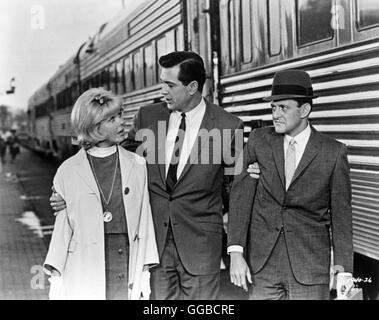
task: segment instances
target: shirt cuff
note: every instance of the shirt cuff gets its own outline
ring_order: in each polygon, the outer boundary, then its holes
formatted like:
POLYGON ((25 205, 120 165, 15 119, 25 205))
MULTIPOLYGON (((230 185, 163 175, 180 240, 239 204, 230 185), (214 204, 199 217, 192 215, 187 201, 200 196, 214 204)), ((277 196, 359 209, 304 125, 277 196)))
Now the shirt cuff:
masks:
POLYGON ((239 245, 232 245, 227 248, 227 253, 230 254, 232 252, 238 252, 243 253, 243 247, 239 245))

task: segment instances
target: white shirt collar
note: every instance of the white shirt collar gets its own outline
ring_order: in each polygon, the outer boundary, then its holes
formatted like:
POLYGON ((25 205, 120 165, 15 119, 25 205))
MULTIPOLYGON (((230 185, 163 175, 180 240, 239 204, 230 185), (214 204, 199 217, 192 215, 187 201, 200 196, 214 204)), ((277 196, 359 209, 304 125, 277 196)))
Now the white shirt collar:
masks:
POLYGON ((109 156, 113 154, 117 151, 117 146, 115 145, 108 147, 97 147, 95 146, 88 150, 87 151, 88 154, 92 156, 100 158, 104 158, 109 156))
POLYGON ((309 122, 307 126, 304 130, 294 137, 292 137, 286 134, 285 137, 286 144, 288 145, 291 140, 294 139, 297 145, 298 146, 302 149, 305 149, 305 147, 308 141, 311 134, 311 129, 309 124, 309 122))
MULTIPOLYGON (((185 112, 186 117, 186 121, 188 121, 188 123, 192 123, 194 119, 195 119, 200 116, 203 116, 206 106, 206 104, 204 98, 201 98, 201 100, 199 104, 194 108, 187 112, 185 112)), ((181 117, 182 112, 178 111, 174 111, 174 112, 176 115, 176 117, 180 119, 181 117)))

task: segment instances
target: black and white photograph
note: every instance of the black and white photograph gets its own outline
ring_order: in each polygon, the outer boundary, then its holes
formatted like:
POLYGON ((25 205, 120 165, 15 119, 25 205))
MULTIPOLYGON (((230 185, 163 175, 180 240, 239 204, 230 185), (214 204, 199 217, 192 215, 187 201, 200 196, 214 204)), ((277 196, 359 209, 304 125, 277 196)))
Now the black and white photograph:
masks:
POLYGON ((232 317, 240 314, 239 303, 267 300, 329 301, 329 305, 342 300, 379 300, 379 0, 1 0, 0 8, 0 300, 143 300, 134 316, 181 318, 207 316, 232 317))

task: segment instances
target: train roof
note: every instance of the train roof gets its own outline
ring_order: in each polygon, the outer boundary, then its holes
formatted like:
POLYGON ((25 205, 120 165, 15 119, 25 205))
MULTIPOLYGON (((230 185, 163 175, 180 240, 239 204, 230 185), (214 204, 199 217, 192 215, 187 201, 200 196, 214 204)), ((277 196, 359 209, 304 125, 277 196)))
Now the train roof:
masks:
POLYGON ((135 9, 132 12, 126 8, 121 9, 117 15, 108 22, 101 25, 93 36, 91 36, 85 41, 82 44, 69 59, 65 61, 49 79, 47 83, 43 84, 28 100, 28 105, 31 103, 36 104, 35 101, 41 101, 47 92, 54 94, 67 85, 77 80, 77 66, 76 64, 78 57, 80 62, 85 57, 92 53, 95 48, 98 49, 98 44, 101 43, 102 48, 108 44, 106 39, 112 39, 113 35, 117 36, 120 32, 127 32, 127 25, 129 21, 151 2, 151 0, 145 0, 135 9), (122 31, 123 27, 126 29, 122 31))
POLYGON ((32 96, 28 99, 28 109, 30 109, 45 102, 49 99, 51 94, 49 93, 51 92, 49 83, 45 83, 34 92, 32 96))

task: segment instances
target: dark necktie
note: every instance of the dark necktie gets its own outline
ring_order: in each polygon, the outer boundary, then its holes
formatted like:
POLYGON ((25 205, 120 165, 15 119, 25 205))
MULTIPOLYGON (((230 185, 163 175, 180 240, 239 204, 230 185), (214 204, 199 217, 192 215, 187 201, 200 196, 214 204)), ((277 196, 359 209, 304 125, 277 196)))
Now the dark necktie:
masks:
POLYGON ((182 113, 181 116, 182 117, 178 132, 176 137, 173 151, 167 176, 166 181, 166 188, 169 193, 171 193, 173 188, 177 181, 177 170, 181 152, 183 144, 186 127, 185 116, 186 118, 185 113, 182 113))

